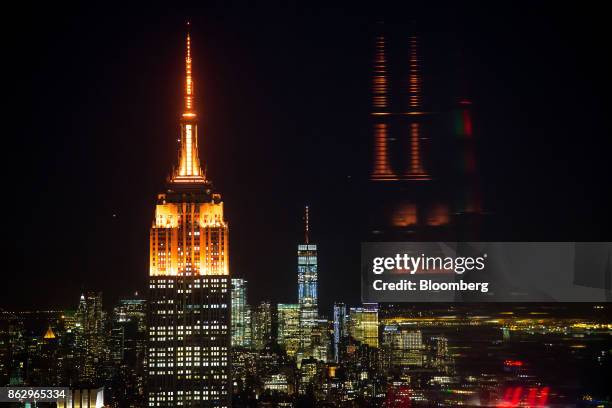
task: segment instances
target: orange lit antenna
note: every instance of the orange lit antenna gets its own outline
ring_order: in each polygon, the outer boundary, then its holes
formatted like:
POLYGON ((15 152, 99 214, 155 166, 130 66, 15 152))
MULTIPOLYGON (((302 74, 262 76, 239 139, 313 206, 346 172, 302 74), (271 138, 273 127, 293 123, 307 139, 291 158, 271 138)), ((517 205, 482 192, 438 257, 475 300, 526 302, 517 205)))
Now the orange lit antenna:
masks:
POLYGON ((181 122, 181 140, 179 166, 178 170, 173 178, 173 181, 182 183, 189 182, 206 182, 206 175, 202 171, 199 158, 198 149, 197 121, 194 106, 194 84, 192 74, 192 58, 191 51, 190 22, 187 22, 185 65, 185 85, 184 102, 185 104, 181 122))
POLYGON ((187 24, 186 47, 186 54, 185 63, 186 70, 185 101, 185 111, 182 116, 195 116, 195 113, 193 111, 193 96, 194 88, 192 74, 191 42, 190 33, 190 23, 188 20, 187 24))

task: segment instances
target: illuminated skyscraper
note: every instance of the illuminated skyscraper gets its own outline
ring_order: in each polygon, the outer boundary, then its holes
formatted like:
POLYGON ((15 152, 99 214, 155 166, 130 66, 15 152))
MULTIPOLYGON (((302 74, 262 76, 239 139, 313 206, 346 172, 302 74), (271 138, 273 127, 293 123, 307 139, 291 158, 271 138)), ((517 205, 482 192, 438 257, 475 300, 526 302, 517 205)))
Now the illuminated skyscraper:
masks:
POLYGON ((318 276, 317 255, 317 245, 310 242, 309 207, 306 205, 304 219, 305 225, 304 236, 304 243, 298 245, 298 302, 300 309, 301 349, 308 355, 308 349, 311 344, 311 336, 313 328, 317 324, 318 314, 318 306, 317 283, 318 276))
POLYGON ((228 226, 223 213, 223 201, 202 169, 199 158, 197 116, 195 109, 192 70, 191 37, 187 34, 184 109, 180 122, 179 164, 170 178, 166 192, 158 195, 153 224, 150 231, 150 295, 148 351, 148 405, 152 407, 174 407, 179 406, 202 407, 208 406, 225 407, 230 406, 230 378, 229 365, 231 297, 229 270, 228 226))
POLYGON ((120 300, 118 305, 114 307, 113 313, 115 322, 120 323, 131 322, 135 322, 138 330, 146 330, 146 299, 124 299, 120 300))
POLYGON ((245 279, 231 278, 232 287, 231 298, 232 310, 231 321, 232 347, 249 347, 251 344, 250 309, 247 300, 247 282, 245 279))
POLYGON ((330 354, 331 338, 331 329, 330 322, 324 318, 317 318, 315 324, 311 332, 311 343, 309 356, 319 361, 326 363, 330 354))
POLYGON ((347 326, 346 305, 343 303, 334 303, 333 310, 333 334, 334 352, 334 356, 335 362, 339 362, 340 348, 340 344, 343 338, 344 338, 348 335, 347 330, 347 326))
MULTIPOLYGON (((115 347, 111 351, 114 360, 124 365, 125 369, 129 373, 124 384, 127 396, 133 402, 140 402, 144 400, 146 378, 145 365, 147 342, 147 315, 146 311, 147 305, 146 300, 138 298, 131 299, 121 299, 113 311, 113 338, 115 347)), ((138 293, 134 294, 137 298, 138 293)))
POLYGON ((278 304, 277 308, 278 324, 278 329, 277 342, 290 356, 294 356, 298 350, 300 345, 300 308, 299 304, 278 304))
POLYGON ((84 310, 82 316, 84 347, 84 357, 82 379, 84 383, 92 384, 97 384, 99 381, 100 370, 97 369, 102 365, 105 349, 105 339, 104 335, 105 323, 105 313, 103 309, 101 292, 88 292, 84 300, 84 310))
POLYGON ((378 304, 374 303, 367 303, 360 307, 350 308, 350 325, 349 323, 350 334, 355 340, 373 347, 378 347, 379 343, 378 330, 378 304))
POLYGON ((16 368, 19 366, 19 359, 16 357, 21 349, 20 345, 22 337, 21 335, 23 322, 20 322, 18 318, 15 314, 0 310, 0 383, 4 385, 15 383, 20 385, 21 381, 20 370, 16 368), (10 380, 13 374, 13 381, 10 380))
POLYGON ((252 346, 257 350, 262 350, 272 339, 272 304, 268 301, 263 301, 258 304, 253 311, 251 320, 252 326, 252 346))

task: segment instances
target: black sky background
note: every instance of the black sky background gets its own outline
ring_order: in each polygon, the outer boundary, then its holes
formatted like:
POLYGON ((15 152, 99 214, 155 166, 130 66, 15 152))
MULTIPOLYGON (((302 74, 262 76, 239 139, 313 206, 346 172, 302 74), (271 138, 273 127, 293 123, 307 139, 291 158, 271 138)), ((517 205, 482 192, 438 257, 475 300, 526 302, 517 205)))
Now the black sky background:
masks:
POLYGON ((231 274, 249 279, 249 300, 297 301, 295 246, 301 238, 302 205, 310 203, 313 237, 320 249, 319 291, 324 314, 333 301, 359 302, 359 241, 353 232, 363 216, 355 210, 356 191, 368 170, 370 133, 368 119, 372 26, 379 19, 417 23, 423 34, 449 47, 428 51, 433 55, 460 55, 474 105, 474 128, 480 143, 480 158, 487 208, 496 215, 499 240, 611 240, 610 160, 612 148, 609 116, 609 30, 602 10, 551 3, 491 5, 487 3, 426 6, 405 1, 402 7, 293 5, 278 7, 219 2, 186 9, 79 8, 58 6, 21 10, 5 17, 3 31, 5 79, 4 107, 4 260, 0 307, 14 309, 75 307, 81 290, 103 290, 107 307, 119 298, 146 288, 148 268, 148 237, 156 196, 175 161, 181 104, 185 19, 192 20, 196 97, 200 120, 200 149, 210 177, 223 195, 230 224, 231 274))

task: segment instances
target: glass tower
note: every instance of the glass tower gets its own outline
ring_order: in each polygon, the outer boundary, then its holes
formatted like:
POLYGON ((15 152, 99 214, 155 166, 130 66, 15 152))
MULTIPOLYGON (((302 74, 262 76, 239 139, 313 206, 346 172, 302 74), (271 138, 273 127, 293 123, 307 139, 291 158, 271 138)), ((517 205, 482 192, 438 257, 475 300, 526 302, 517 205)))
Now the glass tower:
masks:
POLYGON ((247 301, 247 280, 243 279, 235 278, 231 279, 232 287, 231 297, 232 311, 231 319, 232 347, 250 347, 250 310, 247 301))
POLYGON ((298 351, 300 343, 300 309, 299 304, 277 304, 278 326, 277 343, 286 351, 289 356, 294 356, 298 351))
POLYGON ((309 235, 309 207, 306 205, 304 218, 305 224, 305 235, 304 243, 298 245, 298 302, 300 309, 300 329, 301 333, 300 337, 301 347, 304 354, 308 356, 311 343, 311 337, 313 329, 317 325, 318 313, 317 277, 318 272, 317 259, 317 245, 310 242, 309 235))

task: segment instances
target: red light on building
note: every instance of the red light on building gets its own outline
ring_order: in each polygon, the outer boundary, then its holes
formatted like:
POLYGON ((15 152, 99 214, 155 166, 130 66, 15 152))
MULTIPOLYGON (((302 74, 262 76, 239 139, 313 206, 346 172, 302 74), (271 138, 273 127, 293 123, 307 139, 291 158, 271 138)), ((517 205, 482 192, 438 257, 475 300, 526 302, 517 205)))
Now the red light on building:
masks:
POLYGON ((519 360, 505 360, 504 362, 504 366, 509 367, 521 367, 523 366, 523 362, 519 360))
POLYGON ((509 387, 505 389, 502 400, 495 406, 498 408, 503 408, 525 406, 533 408, 545 407, 548 401, 549 391, 549 387, 538 388, 536 387, 532 387, 525 389, 520 386, 515 387, 509 387))

